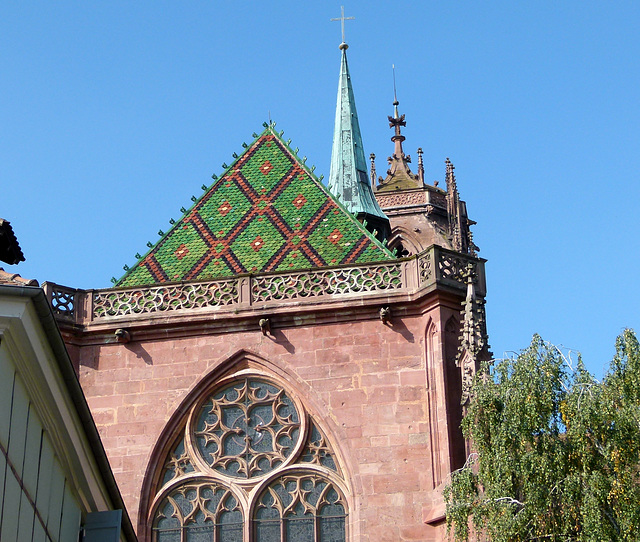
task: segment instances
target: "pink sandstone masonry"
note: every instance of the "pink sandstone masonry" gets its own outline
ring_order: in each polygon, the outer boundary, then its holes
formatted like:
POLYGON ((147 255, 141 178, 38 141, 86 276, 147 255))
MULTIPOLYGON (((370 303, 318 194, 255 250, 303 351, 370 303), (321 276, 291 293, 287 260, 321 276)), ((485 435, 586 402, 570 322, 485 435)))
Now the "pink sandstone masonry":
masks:
POLYGON ((348 469, 353 505, 349 512, 350 531, 354 540, 439 540, 443 530, 423 523, 423 510, 429 507, 433 492, 448 469, 448 439, 440 352, 433 352, 433 365, 427 368, 426 338, 427 324, 435 315, 434 332, 438 335, 443 324, 438 314, 427 314, 421 317, 398 319, 393 326, 385 326, 379 320, 312 326, 278 330, 274 337, 262 335, 259 330, 229 335, 189 337, 140 343, 96 345, 80 348, 80 379, 132 520, 136 525, 143 477, 154 445, 168 420, 189 390, 218 365, 240 350, 254 352, 272 363, 276 374, 291 383, 292 391, 303 394, 302 400, 319 418, 348 469))

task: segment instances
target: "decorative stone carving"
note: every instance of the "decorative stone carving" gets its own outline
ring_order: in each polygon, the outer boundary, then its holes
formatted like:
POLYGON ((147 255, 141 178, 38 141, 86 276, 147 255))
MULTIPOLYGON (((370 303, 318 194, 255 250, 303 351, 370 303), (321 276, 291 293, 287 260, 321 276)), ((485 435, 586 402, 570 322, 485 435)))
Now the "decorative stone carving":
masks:
POLYGON ((412 205, 417 205, 427 203, 427 195, 426 191, 419 191, 415 192, 403 192, 387 194, 382 193, 378 193, 376 197, 382 209, 387 208, 412 205))
POLYGON ((51 298, 51 303, 54 313, 57 316, 71 319, 75 317, 76 301, 75 299, 77 290, 59 287, 53 290, 51 298))
POLYGON ((440 257, 438 260, 438 267, 441 278, 454 281, 460 284, 464 284, 468 282, 465 273, 469 265, 471 265, 473 273, 476 273, 476 264, 470 262, 468 258, 462 257, 447 253, 440 253, 440 257))
POLYGON ((243 379, 213 394, 209 400, 200 407, 194 429, 196 446, 205 462, 213 469, 223 475, 240 478, 250 478, 266 474, 284 462, 291 454, 300 435, 300 416, 293 402, 284 391, 269 383, 255 379, 243 379))
POLYGON ((132 314, 162 312, 232 304, 239 302, 239 294, 236 279, 203 283, 193 284, 181 284, 172 286, 150 287, 140 287, 135 289, 102 291, 95 292, 93 297, 94 317, 117 316, 132 314))
POLYGON ((340 472, 335 461, 333 452, 325 437, 313 422, 311 422, 308 440, 300 459, 303 462, 324 466, 338 472, 340 472))
POLYGON ((488 338, 486 330, 486 322, 484 306, 484 300, 476 297, 475 284, 477 277, 473 264, 469 263, 464 271, 463 275, 467 283, 467 294, 466 299, 463 303, 463 322, 457 361, 462 373, 462 389, 461 404, 466 405, 470 399, 473 377, 481 360, 488 355, 488 338))
MULTIPOLYGON (((124 289, 76 290, 50 283, 42 285, 54 309, 54 314, 62 326, 72 323, 83 325, 118 318, 124 320, 142 320, 151 315, 192 311, 221 314, 236 311, 236 307, 267 303, 297 303, 302 299, 369 294, 410 292, 413 284, 408 277, 418 277, 419 286, 435 281, 460 290, 466 289, 466 280, 461 273, 469 262, 477 272, 484 262, 471 255, 457 253, 432 245, 426 250, 401 262, 395 260, 359 266, 344 266, 299 272, 250 275, 199 283, 185 283, 162 286, 145 286, 124 289)), ((389 243, 392 248, 400 248, 399 237, 389 243)))
POLYGON ((252 285, 252 295, 254 300, 259 302, 288 299, 314 297, 319 296, 373 291, 398 289, 402 287, 401 264, 387 264, 335 269, 302 273, 256 277, 252 285))
POLYGON ((427 253, 422 255, 418 259, 418 264, 420 280, 420 284, 425 284, 431 280, 433 274, 431 254, 427 253))

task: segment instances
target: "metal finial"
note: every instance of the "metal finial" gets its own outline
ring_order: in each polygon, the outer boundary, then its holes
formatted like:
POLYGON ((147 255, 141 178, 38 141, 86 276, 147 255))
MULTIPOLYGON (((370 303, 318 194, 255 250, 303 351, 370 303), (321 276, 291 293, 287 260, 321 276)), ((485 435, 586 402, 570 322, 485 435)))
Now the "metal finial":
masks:
POLYGON ((348 47, 345 41, 345 37, 344 22, 346 20, 353 20, 356 18, 354 17, 345 17, 344 14, 344 6, 341 6, 341 17, 339 18, 333 18, 329 20, 332 21, 341 21, 342 42, 340 46, 340 49, 345 49, 348 47))
POLYGON ((370 176, 372 187, 375 188, 376 184, 376 177, 377 175, 375 165, 375 159, 376 157, 374 153, 370 153, 370 160, 371 164, 370 169, 370 176))
POLYGON ((394 109, 394 118, 399 118, 398 107, 399 103, 397 99, 396 85, 395 70, 395 64, 392 64, 393 81, 394 97, 394 103, 393 101, 394 109))

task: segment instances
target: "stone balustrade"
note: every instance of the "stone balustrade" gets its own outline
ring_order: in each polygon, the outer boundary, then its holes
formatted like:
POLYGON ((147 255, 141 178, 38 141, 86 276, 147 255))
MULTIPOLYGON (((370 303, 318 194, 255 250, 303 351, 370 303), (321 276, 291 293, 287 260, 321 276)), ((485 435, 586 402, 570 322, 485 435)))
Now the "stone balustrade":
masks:
POLYGON ((357 266, 341 266, 288 273, 281 272, 257 275, 246 275, 203 282, 178 283, 139 287, 84 290, 70 288, 51 283, 44 283, 43 287, 56 317, 61 324, 81 326, 123 318, 149 317, 159 313, 177 313, 183 311, 199 312, 228 310, 235 311, 241 308, 263 308, 315 299, 324 301, 330 298, 344 299, 353 296, 388 295, 414 293, 439 285, 460 291, 466 290, 466 273, 470 265, 476 277, 476 293, 483 298, 486 290, 483 259, 447 250, 437 246, 432 246, 422 253, 406 258, 357 266))

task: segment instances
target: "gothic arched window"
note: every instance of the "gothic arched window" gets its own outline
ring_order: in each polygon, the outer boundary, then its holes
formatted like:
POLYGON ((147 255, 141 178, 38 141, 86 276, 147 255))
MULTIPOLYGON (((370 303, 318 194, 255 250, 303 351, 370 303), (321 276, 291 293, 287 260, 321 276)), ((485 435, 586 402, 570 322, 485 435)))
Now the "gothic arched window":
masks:
POLYGON ((255 542, 270 542, 283 540, 287 542, 298 541, 324 541, 339 542, 345 540, 345 522, 346 518, 344 502, 332 484, 325 479, 314 474, 298 473, 283 475, 269 485, 258 498, 254 514, 255 542))
POLYGON ((221 381, 193 402, 157 476, 158 480, 149 518, 153 542, 346 542, 347 522, 347 506, 344 495, 344 485, 336 457, 324 434, 298 400, 278 383, 264 376, 244 375, 221 381))
POLYGON ((229 489, 213 482, 202 482, 186 483, 179 486, 166 496, 158 508, 154 528, 157 542, 171 542, 215 540, 221 542, 241 542, 243 534, 243 516, 238 502, 229 489))

